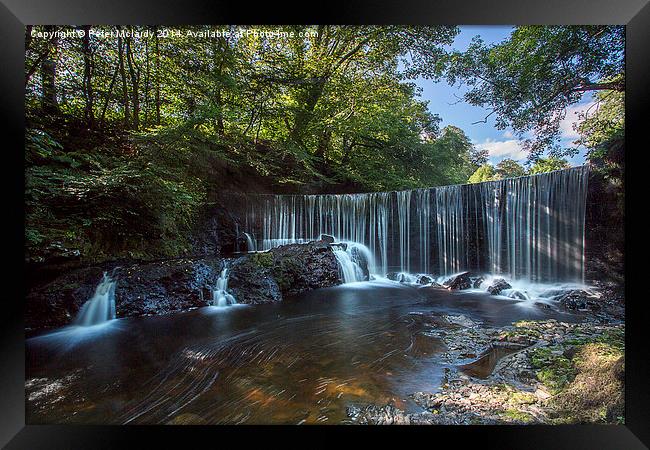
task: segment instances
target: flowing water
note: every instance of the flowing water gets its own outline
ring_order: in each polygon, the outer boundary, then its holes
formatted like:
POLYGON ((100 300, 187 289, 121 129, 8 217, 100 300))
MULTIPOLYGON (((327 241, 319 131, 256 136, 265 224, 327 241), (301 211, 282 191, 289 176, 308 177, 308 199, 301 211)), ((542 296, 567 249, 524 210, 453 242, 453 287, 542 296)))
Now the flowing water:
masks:
POLYGON ((449 292, 441 289, 424 289, 387 281, 370 281, 317 290, 277 304, 220 308, 209 307, 175 315, 111 320, 115 325, 98 333, 71 336, 65 330, 27 340, 27 423, 345 423, 347 406, 393 402, 399 407, 411 411, 419 411, 408 395, 418 391, 434 391, 440 384, 448 363, 441 357, 446 347, 423 322, 422 317, 461 314, 474 321, 489 325, 503 325, 519 319, 572 318, 553 311, 529 307, 527 303, 491 296, 484 293, 449 292))
POLYGON ((211 304, 212 306, 223 307, 230 305, 238 304, 235 297, 228 292, 228 268, 224 267, 217 280, 215 289, 212 292, 212 299, 211 304))
POLYGON ((115 282, 109 277, 107 273, 104 273, 102 281, 98 285, 92 298, 82 305, 74 322, 75 325, 86 327, 102 324, 116 317, 115 310, 115 282))
POLYGON ((475 184, 448 186, 408 191, 356 194, 251 196, 247 197, 246 227, 261 243, 262 251, 287 243, 316 240, 323 234, 335 236, 338 240, 355 242, 365 245, 377 259, 377 274, 386 275, 389 271, 433 273, 439 275, 448 275, 464 270, 507 275, 511 278, 533 281, 582 281, 584 276, 584 231, 588 173, 588 166, 583 166, 549 173, 475 184))

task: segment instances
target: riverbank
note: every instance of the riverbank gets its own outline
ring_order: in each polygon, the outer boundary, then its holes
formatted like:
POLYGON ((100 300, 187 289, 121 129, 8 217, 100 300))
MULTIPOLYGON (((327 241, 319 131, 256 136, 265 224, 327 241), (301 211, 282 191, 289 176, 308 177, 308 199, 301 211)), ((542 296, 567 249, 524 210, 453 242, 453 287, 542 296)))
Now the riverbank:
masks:
POLYGON ((436 392, 415 392, 410 396, 425 411, 409 414, 391 404, 356 406, 349 407, 347 411, 351 423, 366 424, 527 424, 624 423, 624 376, 625 372, 624 341, 625 326, 622 322, 590 318, 581 323, 568 323, 553 319, 537 321, 519 321, 504 327, 484 327, 463 317, 454 317, 445 330, 431 330, 432 336, 439 336, 450 349, 442 356, 451 366, 446 368, 444 381, 436 392), (512 352, 499 358, 499 348, 510 348, 512 352), (493 370, 486 366, 494 365, 493 370))

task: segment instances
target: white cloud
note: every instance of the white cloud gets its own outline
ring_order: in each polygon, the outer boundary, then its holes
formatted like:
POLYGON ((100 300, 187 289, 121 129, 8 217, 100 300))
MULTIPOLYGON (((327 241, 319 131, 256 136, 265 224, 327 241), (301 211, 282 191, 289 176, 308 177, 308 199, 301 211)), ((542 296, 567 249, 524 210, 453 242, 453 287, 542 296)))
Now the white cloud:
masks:
POLYGON ((503 137, 510 139, 514 138, 514 135, 512 131, 511 130, 507 130, 503 133, 503 137))
POLYGON ((579 104, 567 108, 566 115, 564 119, 560 123, 560 131, 562 139, 576 140, 580 135, 574 130, 574 124, 581 122, 580 117, 581 114, 589 110, 589 114, 593 114, 595 102, 592 101, 587 103, 579 104))
POLYGON ((487 150, 490 158, 494 160, 500 160, 508 158, 516 160, 524 160, 527 158, 527 154, 523 149, 520 142, 515 139, 511 139, 503 141, 496 141, 488 138, 485 142, 477 144, 476 147, 481 150, 487 150))

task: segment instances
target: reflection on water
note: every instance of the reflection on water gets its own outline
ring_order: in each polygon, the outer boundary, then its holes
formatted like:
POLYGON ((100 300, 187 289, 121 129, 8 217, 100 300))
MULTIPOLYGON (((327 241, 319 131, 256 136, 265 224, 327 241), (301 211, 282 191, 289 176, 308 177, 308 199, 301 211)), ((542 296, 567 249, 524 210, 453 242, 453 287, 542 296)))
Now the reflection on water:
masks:
POLYGON ((491 325, 504 325, 514 320, 553 317, 559 314, 551 311, 517 307, 517 302, 479 294, 417 288, 383 280, 350 284, 311 292, 278 304, 250 306, 210 307, 175 315, 115 320, 94 331, 81 332, 72 327, 27 340, 27 423, 290 423, 340 423, 345 421, 345 407, 354 404, 385 404, 391 401, 399 408, 413 411, 417 408, 407 396, 416 391, 435 390, 440 384, 445 366, 440 355, 445 349, 442 342, 428 333, 428 329, 410 313, 460 314, 491 325))

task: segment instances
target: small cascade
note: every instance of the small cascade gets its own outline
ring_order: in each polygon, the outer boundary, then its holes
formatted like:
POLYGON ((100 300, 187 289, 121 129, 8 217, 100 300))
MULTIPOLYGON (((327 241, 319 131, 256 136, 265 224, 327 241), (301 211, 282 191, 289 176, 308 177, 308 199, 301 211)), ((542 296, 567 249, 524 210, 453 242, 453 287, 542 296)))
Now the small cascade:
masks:
POLYGON ((357 262, 354 261, 351 254, 346 250, 335 248, 333 250, 339 266, 340 273, 345 283, 363 281, 365 277, 363 271, 357 262))
POLYGON ((237 304, 236 298, 227 292, 228 286, 228 268, 225 266, 217 280, 216 287, 212 292, 212 301, 210 302, 211 306, 217 306, 221 307, 230 305, 237 304))
POLYGON ((255 239, 251 234, 244 232, 247 242, 247 251, 250 252, 256 252, 257 250, 256 240, 255 239))
POLYGON ((89 326, 98 325, 109 321, 116 318, 115 305, 115 288, 116 282, 104 272, 102 280, 97 287, 92 297, 86 302, 82 306, 74 322, 75 325, 84 326, 89 326))

